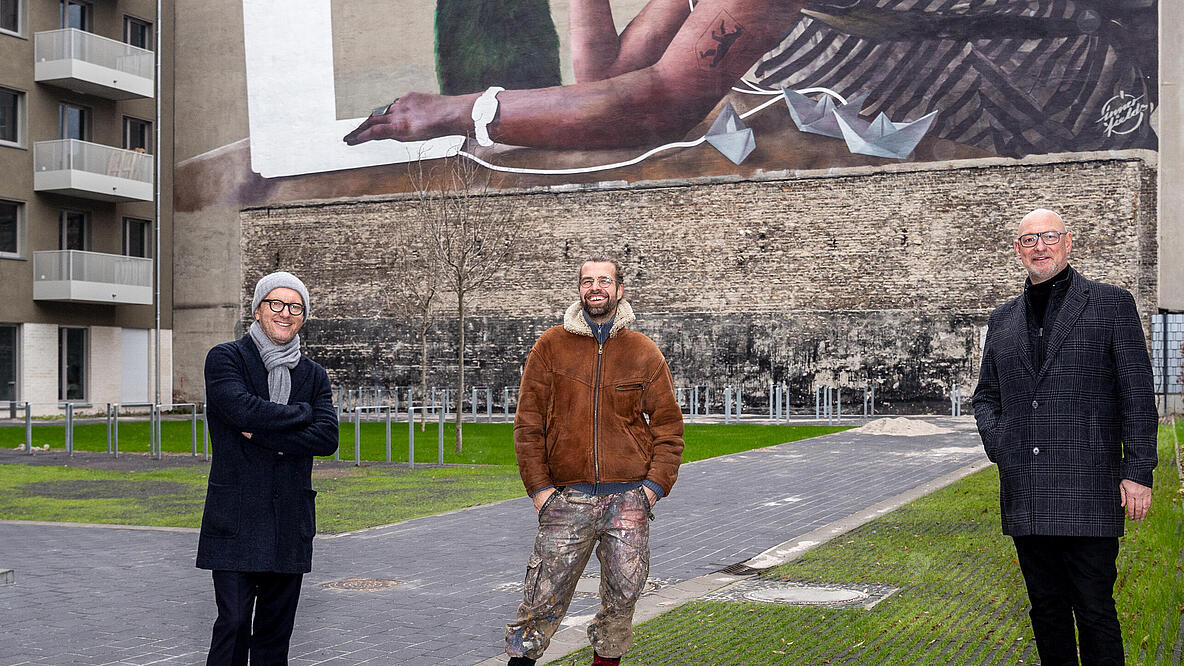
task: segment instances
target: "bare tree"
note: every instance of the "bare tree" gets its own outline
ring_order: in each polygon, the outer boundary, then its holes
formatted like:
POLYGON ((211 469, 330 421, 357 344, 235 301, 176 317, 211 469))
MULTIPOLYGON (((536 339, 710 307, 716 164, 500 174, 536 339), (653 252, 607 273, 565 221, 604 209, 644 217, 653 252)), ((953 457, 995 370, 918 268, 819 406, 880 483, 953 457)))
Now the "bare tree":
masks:
POLYGON ((467 306, 473 295, 500 272, 521 235, 521 222, 510 205, 501 197, 492 196, 490 190, 490 173, 472 161, 458 156, 431 161, 420 160, 410 166, 409 177, 413 190, 418 194, 425 232, 425 243, 434 263, 441 273, 441 286, 456 295, 458 342, 457 346, 456 453, 462 452, 462 423, 465 382, 465 326, 467 306))
MULTIPOLYGON (((433 310, 439 300, 440 272, 433 259, 433 253, 422 244, 426 234, 426 226, 421 219, 413 228, 413 237, 406 242, 394 263, 394 271, 397 278, 391 290, 395 298, 392 308, 394 313, 417 322, 420 346, 420 390, 421 400, 427 400, 427 335, 432 323, 433 310)), ((421 431, 426 430, 426 411, 421 411, 421 431)))

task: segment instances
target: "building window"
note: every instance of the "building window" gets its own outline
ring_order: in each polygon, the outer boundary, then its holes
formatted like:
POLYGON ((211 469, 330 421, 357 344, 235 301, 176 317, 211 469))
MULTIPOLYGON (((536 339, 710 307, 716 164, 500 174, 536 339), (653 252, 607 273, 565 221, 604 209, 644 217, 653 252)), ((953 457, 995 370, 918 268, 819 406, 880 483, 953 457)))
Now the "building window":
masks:
POLYGON ((18 378, 18 326, 13 324, 0 324, 0 401, 15 401, 18 396, 17 384, 18 378))
POLYGON ((59 250, 81 250, 86 251, 90 249, 90 216, 88 212, 65 210, 60 212, 60 225, 59 250))
POLYGON ((92 8, 90 3, 77 0, 62 0, 60 7, 60 24, 62 28, 74 28, 85 31, 91 31, 92 27, 92 8))
POLYGON ((24 94, 18 91, 0 87, 0 144, 7 144, 17 146, 22 146, 23 142, 21 116, 23 110, 24 94))
POLYGON ((59 400, 68 401, 77 401, 86 399, 86 393, 87 329, 61 327, 59 333, 59 400))
POLYGON ((136 150, 151 153, 152 122, 124 116, 123 139, 123 148, 130 150, 136 150))
POLYGON ((123 254, 127 256, 148 258, 152 257, 152 223, 148 220, 132 218, 124 218, 123 223, 124 228, 123 239, 123 254))
POLYGON ((90 141, 90 110, 84 107, 62 102, 59 106, 59 135, 61 139, 76 139, 86 141, 90 141))
POLYGON ((129 16, 124 16, 124 39, 125 43, 147 50, 153 50, 152 25, 151 23, 129 16))
POLYGON ((21 36, 22 0, 0 0, 0 32, 5 32, 21 36))
POLYGON ((0 258, 23 258, 23 204, 17 202, 0 200, 0 258))

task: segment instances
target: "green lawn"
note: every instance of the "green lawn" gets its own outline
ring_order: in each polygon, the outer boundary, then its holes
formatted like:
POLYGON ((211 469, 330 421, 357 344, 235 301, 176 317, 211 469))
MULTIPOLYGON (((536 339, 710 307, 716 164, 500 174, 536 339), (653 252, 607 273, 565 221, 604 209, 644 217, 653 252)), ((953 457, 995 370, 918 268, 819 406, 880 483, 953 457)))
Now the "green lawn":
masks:
MULTIPOLYGON (((511 426, 507 424, 465 424, 464 454, 452 453, 452 439, 446 439, 445 462, 479 464, 475 466, 407 468, 366 465, 316 468, 312 485, 318 490, 318 531, 325 533, 348 531, 521 496, 524 492, 514 461, 511 426)), ((32 466, 13 464, 0 467, 0 518, 8 519, 198 527, 209 469, 205 465, 144 472, 114 472, 70 466, 32 466)), ((688 425, 686 462, 810 437, 845 429, 832 427, 736 425, 688 425)), ((370 461, 385 458, 384 423, 363 423, 363 459, 370 461)), ((76 426, 76 450, 106 451, 105 424, 76 426)), ((165 451, 186 452, 190 450, 188 421, 164 423, 165 451)), ((417 462, 436 461, 435 426, 417 436, 417 462)), ((144 444, 136 450, 147 451, 147 423, 129 423, 120 427, 121 451, 129 451, 128 439, 141 427, 144 444)), ((406 461, 407 426, 391 427, 394 459, 406 461)), ((0 428, 0 447, 23 443, 23 428, 0 428)), ((64 427, 41 425, 34 428, 35 444, 51 443, 55 428, 60 438, 64 427)), ((352 461, 353 425, 343 425, 343 436, 350 446, 344 457, 352 461)))
MULTIPOLYGON (((727 425, 686 425, 684 463, 844 430, 851 426, 773 426, 744 424, 727 425)), ((463 453, 455 453, 455 425, 445 424, 444 463, 451 464, 515 465, 515 459, 512 441, 512 424, 465 423, 463 427, 464 437, 463 453)), ((361 425, 361 460, 386 460, 385 423, 364 421, 361 425)), ((162 426, 164 452, 192 452, 192 424, 188 421, 165 421, 162 426)), ((123 421, 119 428, 119 452, 147 452, 149 448, 149 423, 123 421)), ((107 432, 105 423, 75 425, 74 446, 76 451, 107 451, 107 432)), ((415 462, 429 463, 438 461, 437 425, 432 423, 422 432, 415 426, 415 462)), ((64 449, 65 425, 33 425, 33 441, 35 448, 46 444, 55 449, 64 449)), ((391 461, 406 462, 408 458, 408 424, 394 421, 391 427, 391 461)), ((340 426, 340 457, 351 461, 354 457, 354 423, 344 421, 340 426)), ((23 444, 25 435, 24 426, 0 427, 0 447, 14 448, 23 444)), ((199 420, 197 432, 197 452, 202 453, 203 425, 199 420)))
MULTIPOLYGON (((969 664, 1031 664, 1037 657, 1028 619, 1026 593, 1010 539, 1000 535, 997 467, 991 467, 883 516, 804 554, 799 560, 762 572, 764 580, 848 586, 889 585, 900 589, 871 609, 800 607, 745 602, 692 602, 638 627, 635 646, 628 655, 630 664, 969 664)), ((1128 522, 1120 556, 1116 594, 1129 664, 1180 664, 1184 629, 1184 512, 1181 505, 1182 485, 1177 466, 1176 441, 1184 438, 1184 420, 1161 427, 1153 509, 1144 523, 1128 522)), ((556 663, 583 664, 591 659, 586 649, 556 663)))

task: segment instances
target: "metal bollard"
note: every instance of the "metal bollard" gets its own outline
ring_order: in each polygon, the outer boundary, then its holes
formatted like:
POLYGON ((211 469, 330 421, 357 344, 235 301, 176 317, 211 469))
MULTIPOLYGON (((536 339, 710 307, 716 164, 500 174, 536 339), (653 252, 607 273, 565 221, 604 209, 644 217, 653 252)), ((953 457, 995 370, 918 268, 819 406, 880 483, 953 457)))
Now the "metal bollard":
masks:
POLYGON ((438 431, 438 464, 442 466, 444 461, 444 436, 445 414, 445 410, 441 409, 439 414, 438 431))
POLYGON ((32 430, 31 407, 31 403, 26 401, 25 404, 25 445, 27 455, 32 455, 32 430))
POLYGON ((209 459, 209 447, 210 441, 209 432, 208 405, 203 405, 203 460, 208 461, 209 459))
POLYGON ((731 397, 732 391, 730 386, 724 388, 724 424, 730 424, 731 412, 731 397))
POLYGON ((118 457, 119 453, 119 414, 120 404, 116 403, 114 406, 112 433, 113 449, 113 457, 118 457))
POLYGON ((65 416, 65 447, 68 456, 73 456, 73 403, 67 402, 65 416))
POLYGON ((361 408, 355 408, 354 431, 354 440, 355 462, 355 466, 360 466, 360 436, 361 408))
POLYGON ((409 436, 408 453, 409 469, 414 469, 414 424, 414 414, 415 408, 409 400, 408 405, 408 420, 409 436))
POLYGON ((387 406, 385 413, 385 446, 386 462, 391 463, 391 431, 392 415, 394 411, 390 406, 387 406))

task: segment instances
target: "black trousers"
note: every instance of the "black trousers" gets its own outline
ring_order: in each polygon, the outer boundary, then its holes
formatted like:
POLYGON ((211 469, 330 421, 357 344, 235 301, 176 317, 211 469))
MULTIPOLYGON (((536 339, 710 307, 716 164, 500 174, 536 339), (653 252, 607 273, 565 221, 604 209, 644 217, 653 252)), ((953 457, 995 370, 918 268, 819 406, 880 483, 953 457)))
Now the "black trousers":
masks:
POLYGON ((1118 538, 1100 537, 1027 536, 1014 538, 1019 563, 1027 588, 1031 606, 1030 616, 1040 658, 1044 666, 1078 665, 1078 639, 1080 643, 1080 663, 1086 666, 1109 664, 1120 666, 1124 663, 1122 638, 1112 591, 1117 577, 1116 560, 1119 547, 1118 538))
POLYGON ((223 571, 212 571, 218 615, 213 627, 211 646, 206 666, 244 666, 249 662, 256 666, 287 665, 289 644, 293 628, 303 574, 223 571))

